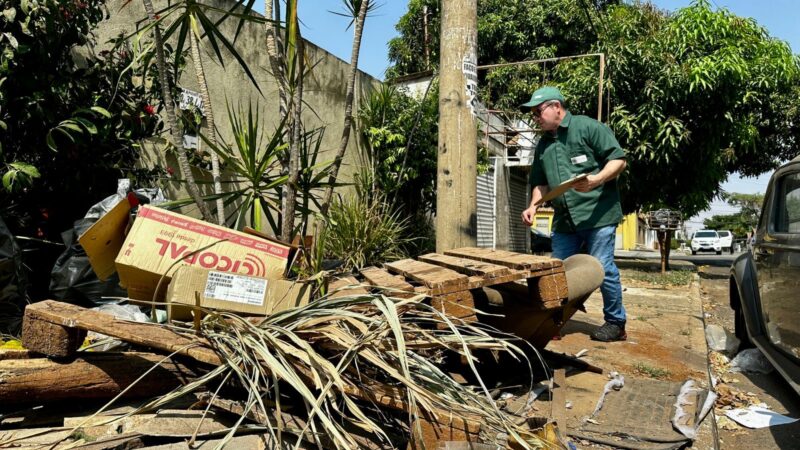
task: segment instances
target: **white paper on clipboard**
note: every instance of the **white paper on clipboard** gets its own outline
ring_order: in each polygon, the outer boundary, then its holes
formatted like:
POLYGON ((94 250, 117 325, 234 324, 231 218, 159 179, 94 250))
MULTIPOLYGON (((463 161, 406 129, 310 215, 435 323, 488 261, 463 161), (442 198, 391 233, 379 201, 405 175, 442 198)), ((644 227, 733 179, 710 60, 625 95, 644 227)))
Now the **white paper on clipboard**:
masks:
POLYGON ((588 177, 589 174, 584 173, 576 176, 565 181, 553 189, 543 196, 540 200, 535 203, 535 206, 538 206, 545 202, 549 201, 561 195, 568 190, 572 188, 575 184, 584 179, 588 177))

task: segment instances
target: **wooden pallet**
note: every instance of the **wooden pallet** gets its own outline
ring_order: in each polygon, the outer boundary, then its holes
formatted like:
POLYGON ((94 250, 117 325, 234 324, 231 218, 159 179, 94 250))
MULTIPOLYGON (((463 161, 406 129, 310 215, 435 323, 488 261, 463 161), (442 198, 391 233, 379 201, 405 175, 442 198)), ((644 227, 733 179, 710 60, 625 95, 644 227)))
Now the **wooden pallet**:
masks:
POLYGON ((467 247, 447 251, 443 254, 431 253, 412 259, 406 259, 385 263, 382 268, 371 267, 361 270, 359 278, 349 277, 331 281, 330 293, 337 289, 333 296, 358 295, 371 290, 395 297, 408 298, 421 294, 431 298, 431 305, 438 310, 449 315, 469 322, 477 320, 474 310, 473 290, 491 286, 513 288, 522 302, 527 302, 543 311, 558 310, 567 298, 566 278, 562 260, 501 250, 467 247))

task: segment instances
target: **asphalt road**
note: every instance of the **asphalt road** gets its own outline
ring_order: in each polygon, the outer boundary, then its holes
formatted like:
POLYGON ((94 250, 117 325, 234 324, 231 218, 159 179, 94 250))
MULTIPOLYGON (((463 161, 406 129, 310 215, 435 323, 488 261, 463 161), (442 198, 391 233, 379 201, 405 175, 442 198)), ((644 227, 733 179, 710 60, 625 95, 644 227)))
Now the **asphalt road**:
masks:
MULTIPOLYGON (((693 263, 698 266, 730 267, 735 258, 742 253, 716 255, 715 253, 700 253, 696 255, 688 255, 673 251, 670 255, 670 261, 679 260, 688 261, 693 263)), ((623 258, 649 259, 660 260, 660 253, 657 251, 617 251, 615 256, 623 258)))

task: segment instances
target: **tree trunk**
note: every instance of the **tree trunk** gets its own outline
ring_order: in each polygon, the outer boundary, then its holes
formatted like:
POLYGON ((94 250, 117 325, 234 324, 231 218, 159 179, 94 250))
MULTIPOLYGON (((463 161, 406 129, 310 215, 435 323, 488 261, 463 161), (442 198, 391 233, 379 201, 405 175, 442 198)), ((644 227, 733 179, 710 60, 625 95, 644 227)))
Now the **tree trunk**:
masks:
POLYGON ((451 248, 476 246, 477 222, 477 131, 472 103, 477 92, 477 0, 442 0, 440 55, 439 132, 438 141, 437 176, 436 249, 439 253, 451 248))
POLYGON ((302 127, 302 106, 304 59, 304 45, 298 31, 296 42, 297 47, 295 56, 296 64, 295 75, 296 77, 292 101, 290 107, 292 116, 289 147, 288 178, 283 190, 283 200, 281 234, 281 239, 286 242, 290 242, 294 236, 294 223, 300 160, 299 156, 301 143, 302 127))
MULTIPOLYGON (((206 134, 209 141, 215 146, 217 145, 216 132, 213 111, 210 96, 202 62, 202 58, 199 47, 199 41, 193 30, 190 30, 190 44, 193 63, 198 84, 200 88, 203 103, 207 129, 206 134)), ((219 164, 219 158, 216 152, 212 150, 210 153, 211 158, 212 172, 214 187, 214 193, 219 196, 216 200, 217 218, 217 224, 221 226, 225 226, 225 216, 223 200, 221 196, 222 192, 219 164)))
POLYGON ((669 257, 671 250, 671 239, 672 231, 657 231, 661 257, 661 273, 664 274, 669 270, 669 257))
POLYGON ((273 0, 265 0, 265 17, 269 20, 274 20, 266 23, 266 46, 268 58, 272 72, 278 86, 280 118, 284 118, 287 113, 287 85, 285 65, 281 63, 281 53, 279 50, 279 30, 278 26, 279 16, 279 12, 274 18, 273 0))
MULTIPOLYGON (((132 384, 140 376, 160 362, 165 357, 150 353, 118 353, 84 352, 79 358, 67 363, 58 362, 45 358, 5 360, 0 362, 0 373, 3 373, 3 381, 0 385, 0 397, 5 405, 38 402, 48 402, 68 400, 110 399, 132 384)), ((151 372, 126 393, 127 398, 151 397, 166 393, 199 375, 195 370, 168 358, 160 366, 151 372)))
POLYGON ((170 129, 171 143, 176 150, 180 170, 185 181, 188 192, 198 207, 203 220, 209 221, 212 217, 210 210, 203 200, 192 173, 190 165, 182 144, 182 136, 174 110, 175 106, 172 96, 167 74, 168 70, 166 65, 163 48, 164 44, 160 28, 155 15, 152 0, 142 0, 150 22, 153 26, 156 55, 156 60, 161 88, 165 113, 167 117, 167 125, 170 129))
POLYGON ((360 47, 365 19, 370 0, 362 0, 358 14, 355 21, 354 38, 351 53, 351 62, 345 101, 345 110, 344 125, 340 145, 333 163, 331 174, 329 178, 324 199, 322 203, 320 212, 323 216, 326 215, 332 199, 334 185, 337 179, 340 166, 349 141, 350 132, 353 125, 353 107, 355 84, 357 73, 360 47))

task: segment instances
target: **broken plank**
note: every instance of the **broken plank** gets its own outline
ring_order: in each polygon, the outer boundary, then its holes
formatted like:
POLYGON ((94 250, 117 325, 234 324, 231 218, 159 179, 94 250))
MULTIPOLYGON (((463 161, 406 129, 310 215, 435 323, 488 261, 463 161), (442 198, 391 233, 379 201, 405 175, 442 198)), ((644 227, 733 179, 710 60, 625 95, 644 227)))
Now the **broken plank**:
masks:
MULTIPOLYGON (((277 445, 274 440, 270 435, 265 434, 263 435, 255 435, 235 436, 228 440, 224 448, 235 449, 262 450, 285 449, 288 450, 294 448, 294 442, 285 442, 281 445, 277 445)), ((181 442, 147 447, 142 450, 212 450, 223 447, 224 439, 211 439, 209 440, 196 440, 191 445, 183 439, 181 442)), ((306 446, 299 446, 298 450, 311 450, 312 447, 306 446)))
POLYGON ((404 298, 416 295, 414 291, 414 286, 407 282, 399 276, 392 275, 387 271, 383 269, 375 267, 369 267, 360 270, 361 275, 365 278, 366 282, 377 288, 382 288, 386 289, 389 296, 404 298))
POLYGON ((451 269, 461 273, 473 276, 482 276, 486 278, 493 278, 505 275, 510 274, 512 270, 505 266, 490 263, 467 258, 463 258, 435 253, 430 253, 417 258, 421 261, 437 265, 451 269))
POLYGON ((566 410, 567 388, 565 370, 566 369, 561 368, 554 370, 553 381, 553 387, 551 397, 551 418, 566 431, 566 410))
POLYGON ((444 288, 453 289, 464 289, 468 283, 468 277, 450 269, 427 263, 410 259, 406 259, 384 264, 390 271, 401 274, 406 277, 419 283, 430 289, 444 288))
POLYGON ((188 337, 159 324, 132 322, 116 318, 112 315, 53 300, 47 300, 26 306, 23 326, 23 346, 31 351, 51 356, 69 356, 74 354, 80 344, 77 339, 52 339, 47 337, 52 333, 54 325, 70 332, 75 329, 98 332, 134 344, 189 356, 201 362, 216 365, 221 364, 222 360, 214 351, 207 347, 204 340, 194 337, 188 337))
POLYGON ((528 270, 534 272, 563 266, 562 261, 558 259, 542 256, 519 253, 502 250, 497 250, 473 247, 465 247, 444 251, 445 255, 464 258, 473 259, 484 262, 500 265, 519 270, 528 270))
POLYGON ((80 357, 70 362, 58 362, 45 358, 0 361, 0 373, 2 377, 0 384, 0 397, 5 405, 25 403, 73 400, 111 399, 132 384, 147 371, 159 365, 126 392, 125 398, 139 398, 155 396, 166 393, 200 375, 196 370, 168 358, 162 363, 164 357, 156 354, 131 352, 117 353, 83 352, 80 357))
POLYGON ((446 448, 444 443, 451 442, 466 443, 461 448, 467 448, 471 449, 476 448, 495 448, 497 446, 481 445, 480 428, 480 424, 474 424, 456 417, 449 423, 443 423, 429 418, 423 415, 416 418, 411 428, 412 432, 411 439, 408 444, 407 450, 417 450, 446 448))
MULTIPOLYGON (((270 415, 265 414, 257 407, 246 409, 245 402, 220 398, 205 393, 200 399, 218 410, 224 411, 238 417, 243 415, 248 419, 261 425, 277 427, 276 423, 279 418, 283 432, 301 437, 309 445, 298 447, 302 449, 318 448, 314 441, 319 440, 324 448, 336 448, 335 444, 330 437, 321 435, 315 440, 314 434, 308 426, 307 418, 274 409, 269 410, 270 415)), ((391 448, 388 443, 379 444, 377 436, 372 436, 372 439, 362 435, 364 431, 354 427, 342 424, 346 427, 351 428, 348 433, 358 445, 358 449, 371 450, 387 450, 391 448)), ((292 448, 296 438, 284 438, 284 444, 289 446, 285 448, 292 448)))
POLYGON ((329 282, 328 287, 329 298, 331 299, 349 296, 367 295, 369 292, 361 283, 352 276, 336 276, 329 282))

